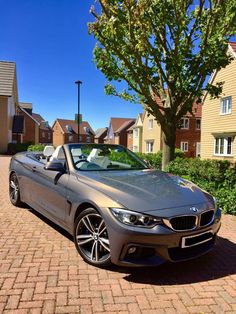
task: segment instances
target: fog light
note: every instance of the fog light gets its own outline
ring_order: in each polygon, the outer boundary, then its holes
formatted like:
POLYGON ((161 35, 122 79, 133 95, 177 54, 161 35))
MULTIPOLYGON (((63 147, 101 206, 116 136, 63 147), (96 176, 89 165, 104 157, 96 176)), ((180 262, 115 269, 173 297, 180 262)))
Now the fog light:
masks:
POLYGON ((131 254, 135 252, 136 251, 136 247, 130 247, 128 250, 128 254, 131 254))

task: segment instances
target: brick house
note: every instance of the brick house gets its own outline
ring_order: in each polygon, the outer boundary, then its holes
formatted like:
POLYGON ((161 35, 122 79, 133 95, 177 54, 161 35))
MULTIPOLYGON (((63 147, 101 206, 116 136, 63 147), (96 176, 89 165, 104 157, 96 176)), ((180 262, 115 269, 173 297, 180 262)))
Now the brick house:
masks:
POLYGON ((22 131, 18 132, 22 134, 20 134, 20 140, 18 136, 15 139, 16 142, 24 143, 41 144, 47 144, 52 143, 52 130, 48 123, 44 120, 40 114, 33 113, 32 110, 32 103, 26 103, 20 102, 17 111, 17 118, 18 122, 19 120, 20 115, 23 119, 22 126, 21 125, 22 131))
POLYGON ((233 58, 230 64, 220 70, 213 73, 210 79, 210 83, 224 82, 221 97, 213 99, 207 93, 203 101, 202 124, 201 141, 202 149, 201 158, 208 159, 227 160, 231 162, 236 162, 236 75, 236 42, 230 42, 228 48, 228 52, 233 58))
POLYGON ((13 133, 14 129, 13 128, 14 118, 18 104, 18 96, 17 83, 16 70, 16 66, 15 62, 0 61, 0 153, 4 153, 7 151, 8 143, 11 143, 13 140, 13 133))
POLYGON ((127 130, 135 123, 135 119, 129 118, 111 118, 110 121, 107 134, 107 138, 106 143, 111 144, 118 144, 127 147, 127 130))
MULTIPOLYGON (((60 119, 56 119, 52 126, 53 134, 53 144, 55 147, 59 145, 62 145, 68 143, 77 143, 78 141, 78 125, 74 120, 60 119)), ((94 138, 95 134, 93 130, 87 121, 82 121, 80 124, 80 142, 83 143, 94 143, 94 138)))
POLYGON ((201 143, 200 145, 201 137, 201 123, 202 109, 202 105, 200 104, 195 103, 193 106, 193 110, 194 116, 193 116, 189 113, 186 114, 181 120, 181 124, 179 129, 177 129, 176 136, 176 148, 180 148, 181 150, 185 152, 185 156, 188 157, 199 157, 201 153, 201 143))
POLYGON ((105 143, 105 141, 107 136, 107 132, 108 128, 106 127, 104 128, 100 128, 96 130, 94 140, 95 143, 105 143))
POLYGON ((134 125, 131 126, 131 127, 127 129, 127 147, 129 150, 133 150, 133 131, 134 125))
MULTIPOLYGON (((200 156, 200 148, 201 126, 201 115, 202 105, 199 103, 194 103, 193 107, 193 111, 194 117, 188 112, 181 120, 180 126, 176 132, 176 147, 184 151, 186 157, 195 157, 200 156)), ((162 132, 160 124, 155 120, 154 116, 150 115, 145 111, 143 116, 142 149, 142 153, 155 153, 162 150, 162 132)), ((162 102, 157 98, 157 101, 162 102)))

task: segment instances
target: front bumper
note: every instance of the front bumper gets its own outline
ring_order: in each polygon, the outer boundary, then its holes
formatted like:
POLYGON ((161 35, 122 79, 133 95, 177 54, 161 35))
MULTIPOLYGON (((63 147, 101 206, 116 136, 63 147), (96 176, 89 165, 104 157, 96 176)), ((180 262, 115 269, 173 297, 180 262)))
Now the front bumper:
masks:
POLYGON ((166 261, 177 262, 195 258, 206 253, 212 249, 216 240, 216 235, 220 228, 220 210, 218 216, 216 214, 215 218, 211 225, 199 228, 193 231, 186 231, 176 232, 164 225, 158 225, 151 229, 127 226, 117 221, 109 211, 106 211, 106 214, 104 218, 106 223, 110 242, 111 258, 112 263, 122 266, 141 266, 160 265, 166 261), (195 236, 199 244, 197 243, 188 247, 183 247, 183 238, 195 236), (206 234, 208 238, 203 241, 204 235, 197 237, 200 234, 206 234), (210 237, 208 233, 213 234, 210 237))

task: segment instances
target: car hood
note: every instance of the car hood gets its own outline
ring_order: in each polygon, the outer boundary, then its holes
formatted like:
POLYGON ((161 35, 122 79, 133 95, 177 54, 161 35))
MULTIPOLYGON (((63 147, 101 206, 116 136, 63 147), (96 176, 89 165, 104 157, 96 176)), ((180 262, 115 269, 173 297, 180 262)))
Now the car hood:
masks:
POLYGON ((182 208, 200 204, 205 204, 205 207, 213 204, 213 198, 207 193, 202 190, 192 183, 179 177, 174 176, 170 174, 155 170, 143 170, 137 171, 133 170, 131 171, 98 171, 84 172, 79 175, 78 178, 88 185, 105 194, 121 205, 131 210, 142 212, 146 212, 158 210, 163 210, 173 208, 182 208))

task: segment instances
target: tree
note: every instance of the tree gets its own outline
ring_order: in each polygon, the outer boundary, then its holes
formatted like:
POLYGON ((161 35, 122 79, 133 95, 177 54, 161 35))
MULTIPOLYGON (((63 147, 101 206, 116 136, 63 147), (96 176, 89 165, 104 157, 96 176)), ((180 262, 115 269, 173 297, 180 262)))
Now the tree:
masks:
POLYGON ((188 112, 192 113, 192 106, 195 100, 201 101, 204 91, 209 92, 212 97, 219 97, 223 82, 219 82, 214 85, 205 82, 213 72, 221 69, 231 62, 231 56, 227 54, 228 42, 230 38, 236 31, 236 0, 220 0, 98 0, 97 8, 92 7, 91 12, 95 18, 94 22, 89 23, 89 32, 98 40, 94 52, 94 59, 98 68, 104 73, 108 81, 105 90, 107 94, 118 96, 132 102, 141 102, 147 111, 153 115, 162 128, 163 152, 162 167, 164 168, 174 156, 176 133, 181 118, 188 112), (119 84, 124 82, 128 85, 124 90, 118 90, 119 84), (161 100, 161 104, 156 101, 158 96, 161 100))

